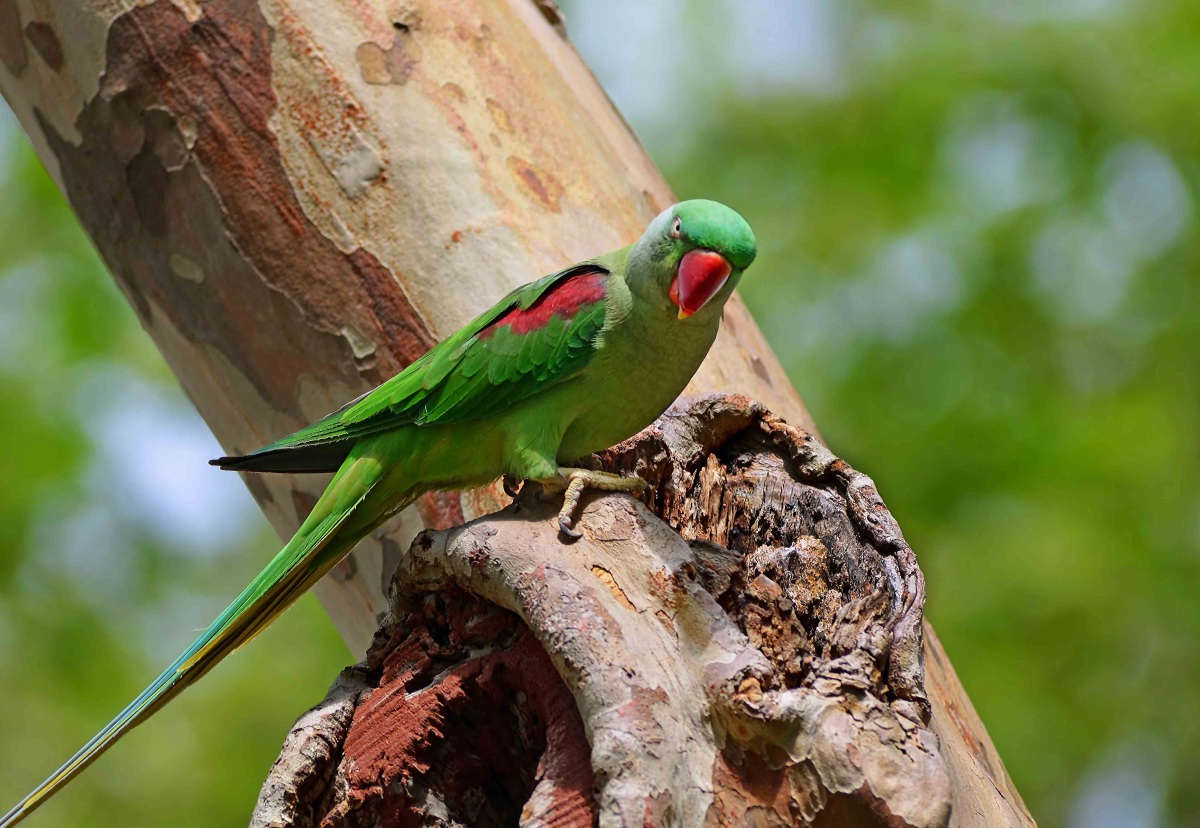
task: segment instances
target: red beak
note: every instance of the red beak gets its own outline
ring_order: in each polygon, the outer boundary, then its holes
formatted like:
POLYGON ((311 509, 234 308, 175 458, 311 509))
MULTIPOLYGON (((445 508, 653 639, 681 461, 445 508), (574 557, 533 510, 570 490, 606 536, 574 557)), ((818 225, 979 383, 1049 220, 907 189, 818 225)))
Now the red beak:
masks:
POLYGON ((726 282, 732 270, 730 262, 722 255, 713 251, 704 249, 694 249, 683 255, 669 290, 669 299, 679 307, 678 319, 687 318, 698 311, 719 292, 726 282))

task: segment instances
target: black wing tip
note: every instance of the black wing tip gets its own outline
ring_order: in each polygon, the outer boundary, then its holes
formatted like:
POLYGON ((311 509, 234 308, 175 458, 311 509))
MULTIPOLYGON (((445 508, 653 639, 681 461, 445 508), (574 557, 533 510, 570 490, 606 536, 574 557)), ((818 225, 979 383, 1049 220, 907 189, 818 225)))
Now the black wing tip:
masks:
POLYGON ((352 445, 347 441, 343 444, 276 448, 239 456, 223 456, 208 461, 210 466, 215 466, 223 470, 241 472, 301 474, 335 472, 346 458, 352 445))

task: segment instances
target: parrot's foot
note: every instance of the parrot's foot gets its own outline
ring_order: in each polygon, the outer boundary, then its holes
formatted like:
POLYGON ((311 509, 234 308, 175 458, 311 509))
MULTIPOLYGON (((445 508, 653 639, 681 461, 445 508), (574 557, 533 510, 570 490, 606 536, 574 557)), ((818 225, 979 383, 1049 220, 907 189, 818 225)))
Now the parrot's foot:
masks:
POLYGON ((647 482, 639 477, 627 477, 596 470, 564 467, 559 469, 559 477, 548 480, 540 481, 545 489, 564 490, 563 504, 558 516, 560 531, 566 536, 576 540, 583 534, 573 528, 574 516, 584 489, 590 488, 606 491, 619 491, 640 494, 647 488, 647 482))

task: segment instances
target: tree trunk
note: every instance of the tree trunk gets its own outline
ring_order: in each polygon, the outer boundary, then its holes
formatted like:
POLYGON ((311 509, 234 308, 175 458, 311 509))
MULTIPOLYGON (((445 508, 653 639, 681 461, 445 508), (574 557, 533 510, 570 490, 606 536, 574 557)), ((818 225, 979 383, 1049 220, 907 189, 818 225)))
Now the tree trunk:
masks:
MULTIPOLYGON (((393 374, 520 281, 632 241, 650 218, 673 200, 671 192, 568 42, 551 0, 347 3, 156 0, 142 4, 73 0, 0 0, 0 89, 186 391, 227 450, 246 451, 311 421, 393 374)), ((399 564, 409 572, 428 557, 401 554, 420 527, 446 529, 500 508, 508 499, 493 489, 461 495, 429 496, 387 530, 376 533, 317 587, 318 595, 352 649, 362 653, 388 608, 387 586, 399 564)), ((924 638, 931 719, 959 825, 1030 824, 1027 813, 929 628, 924 638)), ((798 427, 812 429, 806 411, 740 302, 733 301, 717 344, 690 390, 746 393, 798 427)), ((250 476, 246 483, 281 536, 291 535, 325 483, 323 479, 250 476)), ((565 650, 541 629, 480 605, 467 589, 444 599, 472 605, 527 663, 562 666, 565 650)), ((562 724, 543 733, 546 754, 572 755, 583 732, 599 757, 601 737, 548 682, 536 689, 547 720, 562 724)), ((391 597, 420 626, 471 613, 419 608, 407 585, 391 597)), ((686 824, 696 805, 672 807, 669 796, 685 796, 683 777, 671 777, 660 823, 686 824)), ((581 799, 566 810, 586 808, 583 769, 566 764, 581 799)), ((335 688, 334 702, 363 695, 344 689, 367 674, 359 671, 335 688)), ((893 699, 919 708, 895 715, 919 722, 923 695, 893 699)), ((425 536, 454 562, 448 536, 425 536)), ((610 739, 643 738, 608 722, 610 739)), ((639 509, 625 500, 605 499, 605 509, 639 509)), ((635 773, 621 785, 649 785, 635 773)), ((759 683, 776 675, 763 662, 759 683)), ((903 640, 920 643, 919 624, 903 640)), ((507 546, 488 552, 503 561, 507 546)), ((775 728, 769 716, 753 727, 775 728)), ((387 649, 377 638, 373 659, 387 649)))

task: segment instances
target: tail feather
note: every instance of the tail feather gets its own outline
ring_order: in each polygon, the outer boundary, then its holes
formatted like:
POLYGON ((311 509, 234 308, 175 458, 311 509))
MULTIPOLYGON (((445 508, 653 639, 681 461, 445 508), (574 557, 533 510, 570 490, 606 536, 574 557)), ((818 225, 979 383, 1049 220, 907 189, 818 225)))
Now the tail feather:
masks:
POLYGON ((345 462, 299 531, 227 609, 208 627, 202 635, 108 724, 40 785, 0 818, 0 828, 15 826, 100 756, 122 736, 150 716, 207 673, 226 656, 250 641, 342 559, 371 527, 373 521, 358 519, 348 528, 346 522, 380 479, 379 464, 372 458, 357 457, 345 462))

